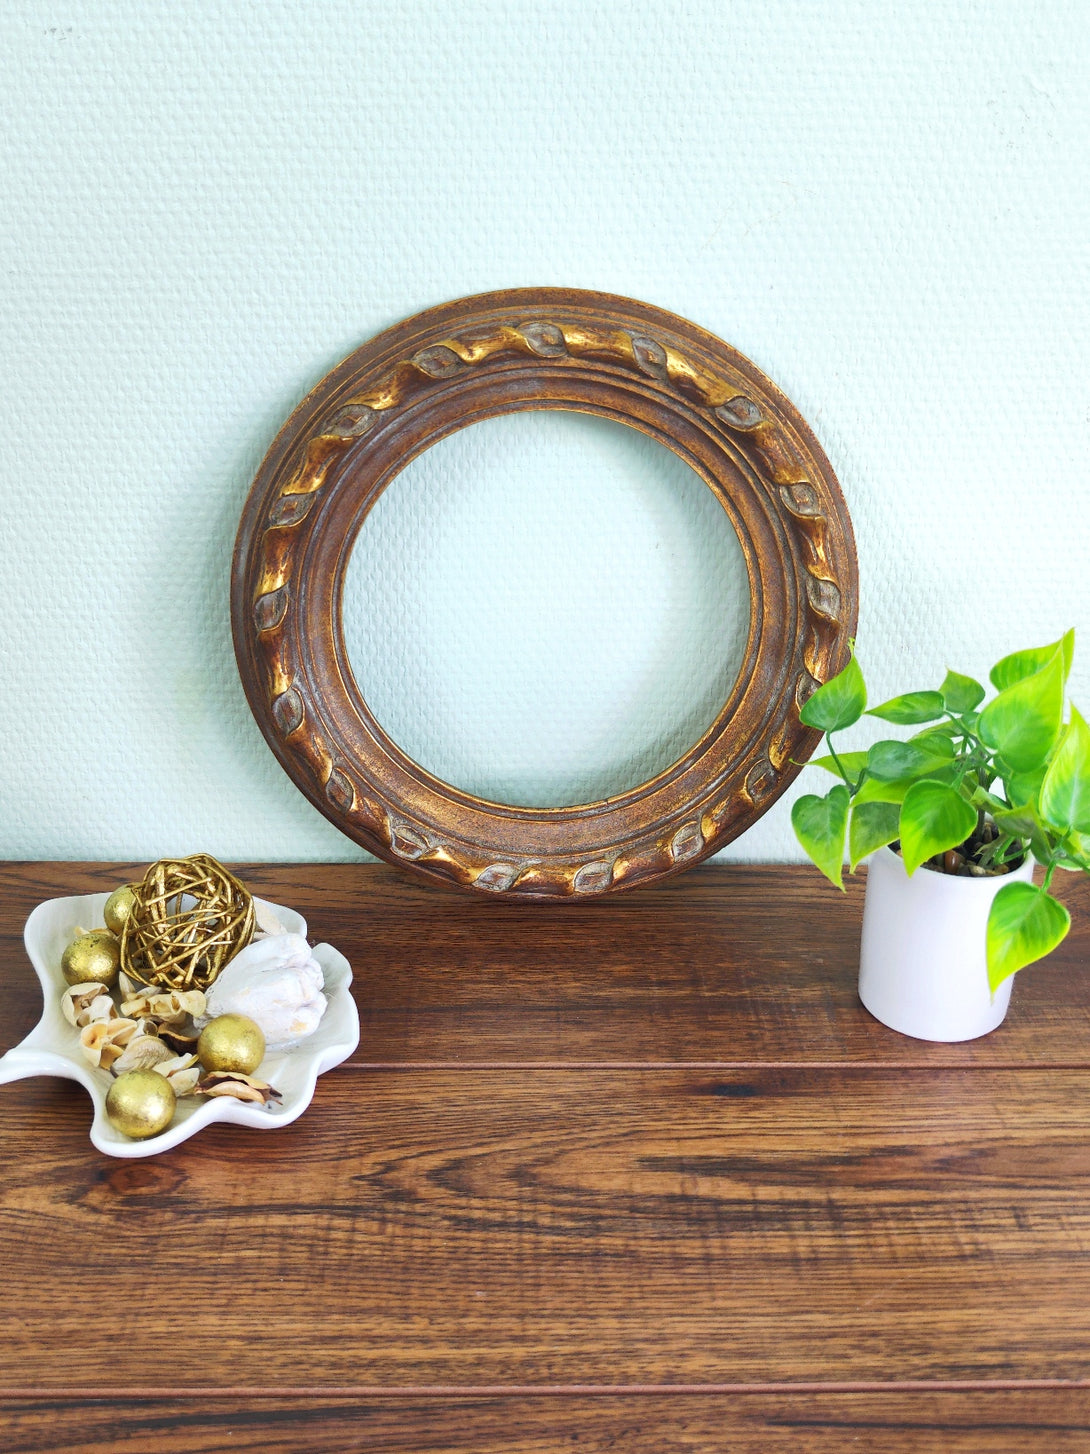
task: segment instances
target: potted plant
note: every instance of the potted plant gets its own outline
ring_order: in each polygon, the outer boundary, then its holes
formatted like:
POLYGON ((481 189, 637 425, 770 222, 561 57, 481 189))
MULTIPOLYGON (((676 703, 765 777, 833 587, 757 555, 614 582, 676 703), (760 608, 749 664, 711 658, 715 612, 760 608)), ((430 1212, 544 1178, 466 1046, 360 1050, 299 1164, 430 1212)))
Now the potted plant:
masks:
POLYGON ((953 1041, 972 1038, 997 1027, 1006 1013, 1013 973, 1049 953, 1068 933, 1071 915, 1050 891, 1057 869, 1090 872, 1090 729, 1073 703, 1065 714, 1065 689, 1074 650, 1073 630, 1055 643, 1007 655, 989 673, 995 696, 973 678, 949 670, 938 689, 907 692, 868 710, 864 677, 854 654, 840 674, 816 690, 800 711, 803 722, 825 734, 829 754, 813 761, 840 780, 824 796, 806 795, 795 803, 791 817, 798 841, 819 869, 840 889, 846 848, 851 871, 870 856, 860 962, 860 997, 869 1010, 890 1027, 918 1038, 953 1041), (866 713, 890 724, 918 729, 904 739, 882 739, 864 751, 841 751, 832 736, 852 726, 866 713), (1032 882, 1035 862, 1042 870, 1040 884, 1032 882))

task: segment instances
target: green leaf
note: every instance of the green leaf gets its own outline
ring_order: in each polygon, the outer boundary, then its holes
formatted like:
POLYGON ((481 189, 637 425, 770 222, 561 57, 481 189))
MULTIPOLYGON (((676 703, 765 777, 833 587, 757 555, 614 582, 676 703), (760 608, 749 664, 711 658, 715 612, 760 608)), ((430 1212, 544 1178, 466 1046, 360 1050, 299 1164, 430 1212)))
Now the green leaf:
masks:
POLYGON ((1031 802, 1021 806, 1007 810, 996 810, 992 816, 998 828, 1016 838, 1028 839, 1041 833, 1041 827, 1031 802))
POLYGON ((800 710, 800 719, 806 725, 827 733, 845 729, 859 720, 866 706, 866 687, 854 653, 845 668, 813 693, 800 710))
POLYGON ((908 789, 917 779, 911 778, 884 781, 868 776, 863 782, 858 791, 853 797, 853 804, 857 806, 873 803, 901 804, 908 789))
POLYGON ((900 837, 906 870, 910 876, 924 862, 936 854, 958 846, 970 835, 977 823, 977 813, 954 787, 934 780, 923 780, 913 784, 906 794, 901 808, 900 837))
MULTIPOLYGON (((852 779, 857 781, 860 774, 866 766, 868 754, 864 751, 840 752, 838 756, 846 771, 852 779)), ((822 768, 840 778, 841 774, 836 760, 830 755, 810 759, 810 765, 822 768)))
POLYGON ((1076 708, 1072 705, 1070 722, 1064 732, 1057 750, 1048 767, 1040 789, 1040 807, 1043 818, 1066 834, 1070 831, 1090 832, 1090 729, 1076 708))
MULTIPOLYGON (((853 798, 853 803, 857 805, 875 802, 902 803, 908 790, 920 779, 914 776, 884 781, 868 775, 853 798)), ((930 780, 951 783, 957 774, 957 764, 951 761, 941 766, 934 766, 928 774, 930 780)))
POLYGON ((877 707, 869 710, 868 714, 899 725, 910 725, 931 722, 943 715, 944 702, 940 693, 932 691, 920 691, 905 694, 895 697, 877 707))
POLYGON ((960 715, 973 711, 983 699, 986 693, 985 687, 973 678, 948 670, 940 689, 946 708, 950 711, 960 715))
POLYGON ((878 848, 888 845, 899 836, 900 809, 898 805, 881 802, 856 804, 851 814, 849 837, 849 853, 850 867, 853 872, 860 861, 878 848))
POLYGON ((926 744, 937 738, 944 738, 951 741, 955 738, 963 735, 960 723, 946 720, 927 727, 909 737, 909 741, 926 744))
POLYGON ((1047 767, 1043 764, 1027 773, 1002 772, 1002 778, 1008 799, 1012 804, 1037 802, 1047 767))
POLYGON ((974 806, 990 814, 1007 809, 1009 805, 1001 796, 997 796, 994 791, 987 790, 982 787, 978 786, 971 792, 971 800, 974 806))
POLYGON ((955 738, 961 738, 963 734, 960 724, 948 721, 944 721, 925 728, 921 731, 911 735, 907 740, 933 752, 941 758, 946 759, 956 753, 957 749, 954 745, 955 738))
POLYGON ((1063 666, 1063 680, 1065 684, 1071 667, 1074 649, 1074 629, 1070 629, 1059 641, 1044 646, 1015 652, 1000 660, 990 671, 990 680, 997 690, 1003 691, 1030 676, 1034 675, 1046 665, 1057 651, 1062 652, 1063 666))
POLYGON ((935 736, 923 743, 882 740, 873 744, 868 752, 867 768, 874 777, 884 781, 928 777, 932 769, 950 762, 954 756, 953 746, 947 737, 935 736))
POLYGON ((1032 675, 1023 678, 1001 691, 981 712, 978 730, 983 741, 998 752, 1014 772, 1028 772, 1044 763, 1059 734, 1062 723, 1064 680, 1064 655, 1058 646, 1045 665, 1032 675))
POLYGON ((1001 832, 1020 842, 1023 846, 1027 845, 1038 863, 1047 863, 1052 857, 1052 847, 1039 821, 1033 804, 1029 803, 1015 809, 994 811, 992 817, 1001 832))
POLYGON ((1045 956, 1063 940, 1070 926, 1070 915, 1067 909, 1043 889, 1018 880, 1001 888, 992 903, 987 925, 987 957, 989 981, 993 993, 1008 977, 1025 966, 1045 956))
POLYGON ((818 868, 837 887, 842 888, 842 872, 850 797, 846 785, 836 784, 825 797, 810 795, 799 798, 792 807, 791 819, 798 841, 818 868))

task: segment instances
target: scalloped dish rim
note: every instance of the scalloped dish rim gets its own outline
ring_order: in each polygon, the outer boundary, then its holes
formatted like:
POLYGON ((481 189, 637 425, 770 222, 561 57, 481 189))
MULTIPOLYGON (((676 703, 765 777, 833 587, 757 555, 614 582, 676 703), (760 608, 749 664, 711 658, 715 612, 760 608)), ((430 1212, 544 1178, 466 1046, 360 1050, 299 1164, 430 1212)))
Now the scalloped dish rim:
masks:
MULTIPOLYGON (((115 1130, 106 1116, 105 1103, 112 1076, 83 1059, 77 1033, 63 1018, 59 1001, 67 986, 59 969, 60 949, 76 926, 101 923, 108 892, 43 900, 30 914, 24 928, 24 944, 43 991, 43 1012, 33 1031, 0 1058, 0 1084, 38 1075, 52 1075, 77 1081, 90 1093, 94 1109, 89 1138, 98 1150, 113 1157, 143 1158, 171 1149, 208 1126, 217 1123, 237 1124, 268 1131, 290 1124, 306 1110, 314 1095, 317 1077, 343 1062, 355 1050, 360 1037, 358 1012, 350 990, 353 974, 346 958, 332 946, 321 942, 311 951, 323 969, 328 1006, 316 1031, 292 1050, 271 1052, 260 1065, 261 1074, 284 1095, 279 1105, 260 1106, 224 1097, 179 1102, 174 1120, 161 1134, 135 1141, 115 1130)), ((296 911, 255 896, 255 904, 276 916, 286 931, 306 935, 306 922, 296 911)))

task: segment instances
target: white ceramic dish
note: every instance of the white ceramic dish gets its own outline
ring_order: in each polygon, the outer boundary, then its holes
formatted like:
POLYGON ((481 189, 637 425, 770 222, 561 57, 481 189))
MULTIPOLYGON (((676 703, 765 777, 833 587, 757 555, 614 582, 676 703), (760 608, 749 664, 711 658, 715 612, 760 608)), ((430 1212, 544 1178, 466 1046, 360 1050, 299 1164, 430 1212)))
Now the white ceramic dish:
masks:
MULTIPOLYGON (((258 1073, 281 1093, 283 1100, 265 1107, 226 1098, 182 1098, 171 1126, 157 1136, 141 1141, 129 1139, 113 1128, 105 1113, 105 1100, 113 1078, 108 1071, 92 1066, 82 1055, 77 1031, 63 1017, 60 1001, 66 987, 59 961, 76 928, 100 926, 107 893, 53 899, 40 904, 29 916, 24 931, 25 946, 42 985, 44 1013, 32 1033, 0 1059, 0 1084, 36 1075, 52 1075, 76 1080, 89 1091, 95 1109, 89 1137, 99 1150, 112 1156, 138 1158, 166 1151, 214 1122, 229 1122, 266 1130, 286 1125, 301 1115, 313 1098, 317 1076, 346 1060, 359 1043, 359 1019, 349 987, 353 976, 347 960, 329 944, 320 944, 312 951, 323 969, 328 1006, 317 1031, 293 1050, 269 1053, 258 1073)), ((257 905, 271 911, 286 931, 306 935, 307 927, 302 917, 291 909, 257 900, 257 905)))

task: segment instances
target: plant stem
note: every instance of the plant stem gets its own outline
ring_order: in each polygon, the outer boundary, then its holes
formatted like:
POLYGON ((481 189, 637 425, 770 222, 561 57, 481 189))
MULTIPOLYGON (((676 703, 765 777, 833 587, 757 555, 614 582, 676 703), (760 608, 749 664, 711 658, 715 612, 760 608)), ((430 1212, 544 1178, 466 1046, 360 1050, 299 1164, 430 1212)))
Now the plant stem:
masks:
POLYGON ((859 783, 852 781, 847 772, 833 745, 830 733, 826 733, 826 741, 831 755, 842 778, 849 788, 853 795, 858 789, 859 783))

